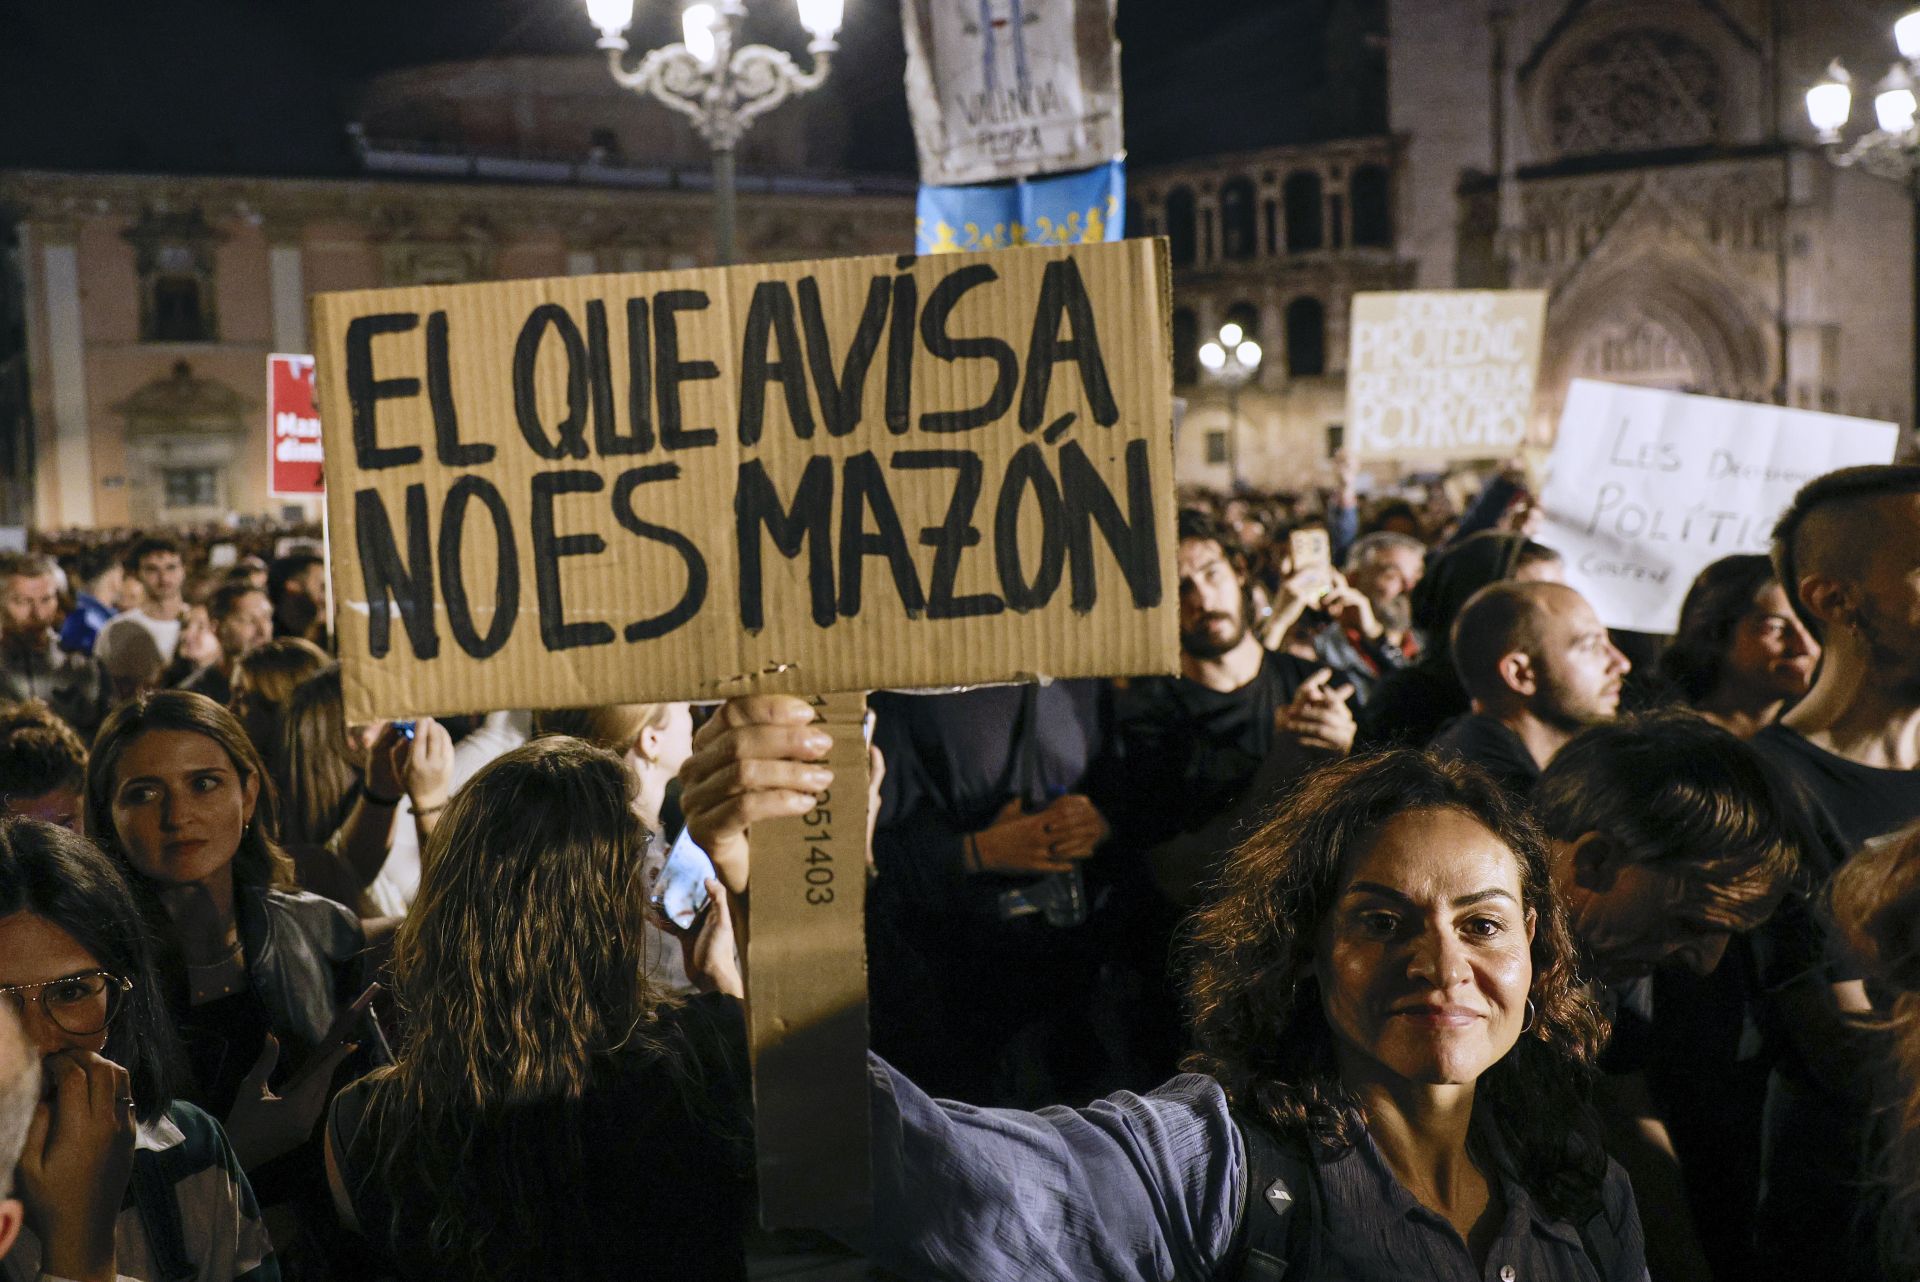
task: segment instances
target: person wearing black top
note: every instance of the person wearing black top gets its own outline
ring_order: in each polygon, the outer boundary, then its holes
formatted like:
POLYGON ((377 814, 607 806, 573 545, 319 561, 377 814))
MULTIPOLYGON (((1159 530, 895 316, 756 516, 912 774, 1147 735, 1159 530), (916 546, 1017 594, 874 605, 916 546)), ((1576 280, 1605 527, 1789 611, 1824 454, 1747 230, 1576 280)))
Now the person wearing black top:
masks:
MULTIPOLYGON (((392 1066, 348 1087, 335 1100, 326 1130, 328 1168, 337 1207, 400 1279, 573 1282, 655 1277, 733 1282, 746 1276, 743 1237, 754 1194, 750 1081, 737 968, 718 981, 706 967, 688 966, 723 990, 678 1004, 663 1001, 648 977, 649 835, 632 808, 635 782, 619 758, 566 736, 549 736, 509 752, 483 768, 450 802, 413 907, 396 938, 392 975, 409 1020, 392 1066)), ((710 879, 704 932, 714 932, 726 909, 725 890, 710 879)))
POLYGON ((1149 1076, 1170 1068, 1182 1042, 1170 955, 1177 921, 1197 900, 1248 828, 1282 792, 1312 768, 1347 753, 1355 733, 1348 686, 1334 684, 1330 671, 1290 655, 1264 649, 1251 631, 1245 562, 1230 531, 1207 514, 1189 509, 1180 515, 1178 554, 1182 675, 1115 684, 1107 749, 1089 777, 1086 791, 1113 826, 1115 844, 1126 851, 1140 875, 1123 893, 1132 923, 1122 936, 1142 990, 1141 1010, 1132 1016, 1149 1076))
MULTIPOLYGON (((1773 562, 1799 619, 1823 646, 1823 662, 1807 697, 1749 741, 1794 781, 1820 841, 1821 868, 1811 870, 1817 887, 1860 849, 1920 818, 1920 519, 1920 465, 1843 468, 1803 486, 1774 530, 1773 562)), ((1819 910, 1795 901, 1767 926, 1775 972, 1769 976, 1788 1022, 1791 1043, 1769 1082, 1766 1183, 1758 1221, 1763 1255, 1779 1278, 1812 1275, 1875 1278, 1866 1156, 1874 1104, 1862 1066, 1874 1048, 1862 1025, 1874 1009, 1859 969, 1830 955, 1819 910)))
POLYGON ((1511 581, 1489 585, 1469 599, 1453 625, 1451 650, 1459 676, 1472 701, 1472 713, 1455 720, 1431 743, 1434 751, 1477 763, 1517 797, 1523 798, 1555 753, 1585 727, 1609 720, 1617 713, 1623 680, 1631 664, 1613 645, 1593 609, 1579 593, 1561 584, 1511 581))

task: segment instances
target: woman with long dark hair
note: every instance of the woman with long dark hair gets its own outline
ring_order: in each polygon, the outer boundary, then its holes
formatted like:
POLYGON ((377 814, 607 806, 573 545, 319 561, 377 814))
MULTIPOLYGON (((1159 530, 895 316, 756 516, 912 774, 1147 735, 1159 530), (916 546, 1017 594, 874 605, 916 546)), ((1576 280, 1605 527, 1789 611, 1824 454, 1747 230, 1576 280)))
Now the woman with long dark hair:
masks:
POLYGON ((157 965, 161 990, 186 1047, 187 1072, 179 1094, 224 1119, 235 1150, 269 1210, 285 1204, 302 1224, 329 1215, 317 1126, 331 1087, 384 1062, 384 1042, 366 1010, 365 935, 358 917, 340 903, 292 888, 291 863, 275 839, 274 791, 248 738, 230 712, 203 696, 183 691, 151 692, 114 710, 95 738, 87 776, 87 829, 123 866, 159 942, 157 965))
POLYGON ((31 1228, 0 1266, 6 1277, 106 1277, 205 1282, 266 1282, 280 1275, 253 1193, 218 1121, 176 1095, 179 1047, 154 971, 146 928, 124 874, 100 849, 63 828, 24 818, 0 822, 0 995, 12 1003, 31 1046, 42 1056, 47 1082, 45 1113, 30 1131, 17 1182, 31 1228))
MULTIPOLYGON (((1403 750, 1331 765, 1310 776, 1237 853, 1195 932, 1193 1070, 1144 1097, 1121 1093, 1082 1110, 979 1110, 934 1101, 880 1060, 872 1059, 876 1259, 909 1275, 1001 1279, 1286 1277, 1291 1282, 1512 1278, 1566 1282, 1642 1282, 1646 1273, 1640 1226, 1626 1175, 1606 1158, 1585 1091, 1606 1024, 1575 972, 1575 953, 1538 830, 1487 776, 1471 767, 1403 750)), ((713 857, 736 906, 747 887, 746 829, 756 821, 810 810, 822 788, 820 732, 803 700, 769 696, 733 701, 701 731, 684 777, 689 828, 713 857)))
POLYGON ((1660 660, 1660 674, 1674 687, 1682 701, 1712 722, 1744 739, 1753 736, 1809 691, 1822 648, 1798 619, 1767 555, 1737 554, 1710 563, 1695 579, 1684 600, 1676 633, 1660 660))
POLYGON ((569 737, 553 735, 514 749, 481 769, 453 799, 427 850, 419 893, 395 940, 392 970, 405 1030, 393 1065, 344 1090, 334 1103, 326 1135, 336 1201, 401 1278, 607 1280, 670 1274, 677 1279, 743 1279, 742 1237, 750 1202, 752 1157, 745 1034, 736 973, 716 992, 669 1003, 649 980, 650 834, 633 808, 635 780, 619 758, 569 737))

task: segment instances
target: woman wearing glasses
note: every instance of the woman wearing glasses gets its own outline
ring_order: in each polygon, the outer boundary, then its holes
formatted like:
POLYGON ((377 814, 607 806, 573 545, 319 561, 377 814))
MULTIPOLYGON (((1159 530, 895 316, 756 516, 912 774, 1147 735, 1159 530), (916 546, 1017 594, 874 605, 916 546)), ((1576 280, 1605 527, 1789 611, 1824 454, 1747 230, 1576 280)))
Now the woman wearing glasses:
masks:
POLYGON ((36 1113, 18 1169, 17 1192, 27 1207, 27 1231, 0 1265, 0 1276, 110 1282, 116 1279, 278 1280, 280 1273, 250 1187, 217 1121, 191 1104, 172 1098, 178 1046, 155 983, 145 933, 130 888, 113 862, 86 840, 35 819, 0 819, 0 999, 12 1003, 31 1045, 43 1056, 44 1100, 36 1113))

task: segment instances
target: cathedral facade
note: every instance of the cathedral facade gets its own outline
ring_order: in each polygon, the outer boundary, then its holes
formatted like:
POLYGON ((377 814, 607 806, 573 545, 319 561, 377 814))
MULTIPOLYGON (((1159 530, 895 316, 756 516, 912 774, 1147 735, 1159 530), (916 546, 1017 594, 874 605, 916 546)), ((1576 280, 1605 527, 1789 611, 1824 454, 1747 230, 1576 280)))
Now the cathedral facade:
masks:
POLYGON ((1887 419, 1913 428, 1915 361, 1914 200, 1901 185, 1832 164, 1816 145, 1802 98, 1832 57, 1842 56, 1858 75, 1854 133, 1871 127, 1870 85, 1894 56, 1889 29, 1899 7, 1776 0, 1393 0, 1389 12, 1389 112, 1402 151, 1400 251, 1415 264, 1417 286, 1542 288, 1550 294, 1535 435, 1548 440, 1571 379, 1586 377, 1887 419))

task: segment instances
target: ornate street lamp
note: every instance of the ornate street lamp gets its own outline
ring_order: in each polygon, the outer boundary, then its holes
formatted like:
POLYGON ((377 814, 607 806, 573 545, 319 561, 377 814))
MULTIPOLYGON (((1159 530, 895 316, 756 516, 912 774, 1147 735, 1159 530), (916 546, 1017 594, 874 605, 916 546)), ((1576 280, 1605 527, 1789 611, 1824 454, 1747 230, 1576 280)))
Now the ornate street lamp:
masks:
POLYGON ((1916 80, 1920 78, 1920 10, 1914 10, 1893 23, 1892 36, 1901 60, 1893 64, 1875 89, 1873 103, 1877 128, 1846 144, 1842 133, 1850 119, 1853 105, 1851 77, 1837 58, 1830 63, 1825 77, 1805 92, 1807 114, 1829 159, 1840 167, 1856 167, 1875 175, 1902 183, 1916 203, 1913 254, 1915 407, 1920 412, 1920 127, 1916 127, 1916 80))
POLYGON ((801 24, 810 34, 811 69, 803 71, 788 53, 765 45, 735 45, 747 12, 745 0, 718 0, 689 4, 682 13, 683 42, 652 50, 631 68, 625 60, 629 47, 623 33, 633 20, 634 0, 585 0, 590 19, 601 33, 597 46, 607 50, 611 75, 622 87, 654 97, 692 120, 712 149, 715 201, 715 227, 719 263, 731 264, 735 256, 735 148, 750 123, 791 97, 819 87, 825 81, 843 17, 844 0, 795 0, 801 24))
POLYGON ((1240 389, 1257 374, 1263 355, 1258 343, 1246 337, 1243 328, 1234 321, 1221 326, 1217 340, 1203 343, 1198 352, 1199 361, 1212 379, 1225 387, 1228 395, 1229 419, 1227 449, 1231 486, 1236 493, 1241 487, 1239 463, 1239 427, 1238 400, 1240 389))

